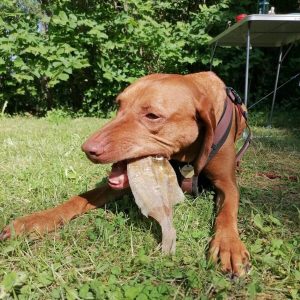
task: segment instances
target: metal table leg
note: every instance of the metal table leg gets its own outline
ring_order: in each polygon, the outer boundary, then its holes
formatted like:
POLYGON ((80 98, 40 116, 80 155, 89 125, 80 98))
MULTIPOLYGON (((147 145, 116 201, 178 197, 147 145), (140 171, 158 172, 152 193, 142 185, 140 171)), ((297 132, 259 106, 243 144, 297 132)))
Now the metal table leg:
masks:
POLYGON ((245 106, 247 107, 249 92, 249 69, 250 51, 250 36, 251 22, 248 22, 247 38, 246 51, 246 62, 245 79, 245 87, 244 96, 245 106))
POLYGON ((283 57, 282 58, 283 52, 283 46, 280 47, 279 59, 278 60, 277 71, 276 76, 274 89, 273 94, 272 104, 271 109, 270 116, 268 124, 268 127, 272 127, 272 122, 273 114, 275 103, 277 91, 279 75, 280 73, 281 66, 285 58, 293 46, 293 44, 292 43, 286 51, 283 57))
POLYGON ((272 127, 272 120, 274 108, 276 97, 278 82, 281 67, 282 59, 282 45, 280 48, 279 58, 278 60, 277 71, 276 76, 274 89, 272 103, 270 115, 268 127, 272 127))

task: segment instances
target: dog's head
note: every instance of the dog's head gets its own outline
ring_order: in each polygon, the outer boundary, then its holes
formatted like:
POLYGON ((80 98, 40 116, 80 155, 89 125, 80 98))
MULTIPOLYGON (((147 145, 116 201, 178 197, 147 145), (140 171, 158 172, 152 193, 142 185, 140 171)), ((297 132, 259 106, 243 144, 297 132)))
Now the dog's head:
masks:
POLYGON ((90 160, 96 163, 117 163, 118 168, 123 170, 127 160, 143 157, 157 155, 189 162, 196 160, 195 168, 200 168, 209 152, 212 142, 216 121, 214 109, 212 102, 191 77, 180 75, 155 74, 141 78, 121 92, 117 97, 118 111, 116 117, 93 135, 83 144, 82 148, 90 160))

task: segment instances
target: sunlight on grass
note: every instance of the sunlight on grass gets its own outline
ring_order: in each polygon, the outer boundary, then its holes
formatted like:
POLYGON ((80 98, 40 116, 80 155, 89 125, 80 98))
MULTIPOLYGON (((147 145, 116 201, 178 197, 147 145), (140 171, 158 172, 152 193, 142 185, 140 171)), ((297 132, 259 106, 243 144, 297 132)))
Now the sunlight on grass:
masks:
MULTIPOLYGON (((174 220, 177 231, 177 251, 174 257, 163 257, 158 246, 161 236, 158 224, 142 216, 131 197, 126 197, 101 209, 95 210, 74 220, 60 230, 36 241, 25 237, 0 243, 0 299, 12 298, 17 299, 218 299, 299 299, 300 266, 299 261, 300 250, 299 225, 300 191, 299 176, 300 154, 299 131, 281 128, 268 129, 254 126, 254 141, 242 164, 242 171, 238 176, 241 189, 241 201, 239 222, 241 235, 251 253, 252 269, 249 275, 236 281, 230 281, 206 261, 206 251, 212 232, 214 205, 211 193, 204 193, 197 199, 189 199, 176 206, 174 220), (270 179, 270 172, 276 178, 270 179)), ((64 116, 50 115, 43 119, 17 117, 0 119, 0 179, 0 228, 10 222, 13 218, 56 205, 71 196, 92 188, 105 177, 109 166, 92 165, 80 150, 81 143, 95 130, 107 121, 94 118, 69 119, 64 116)))

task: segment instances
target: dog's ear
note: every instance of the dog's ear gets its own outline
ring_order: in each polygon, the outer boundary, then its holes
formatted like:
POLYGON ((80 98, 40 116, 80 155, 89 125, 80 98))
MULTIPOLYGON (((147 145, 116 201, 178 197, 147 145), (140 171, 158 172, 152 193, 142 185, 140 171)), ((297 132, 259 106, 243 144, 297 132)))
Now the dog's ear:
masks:
POLYGON ((202 136, 200 137, 201 143, 201 147, 198 155, 195 160, 194 165, 195 174, 198 175, 205 166, 209 157, 210 151, 211 153, 214 138, 214 134, 216 127, 216 121, 215 112, 211 102, 202 94, 195 102, 197 120, 199 124, 199 132, 202 136))

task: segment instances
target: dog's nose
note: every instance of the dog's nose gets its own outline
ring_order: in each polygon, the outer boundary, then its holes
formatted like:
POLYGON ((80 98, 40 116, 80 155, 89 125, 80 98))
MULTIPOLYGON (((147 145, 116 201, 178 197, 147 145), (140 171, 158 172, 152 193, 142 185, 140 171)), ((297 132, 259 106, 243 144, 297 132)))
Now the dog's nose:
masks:
POLYGON ((91 142, 85 142, 82 146, 82 151, 84 151, 89 158, 93 160, 97 160, 99 156, 103 153, 103 146, 102 148, 99 144, 91 142))

